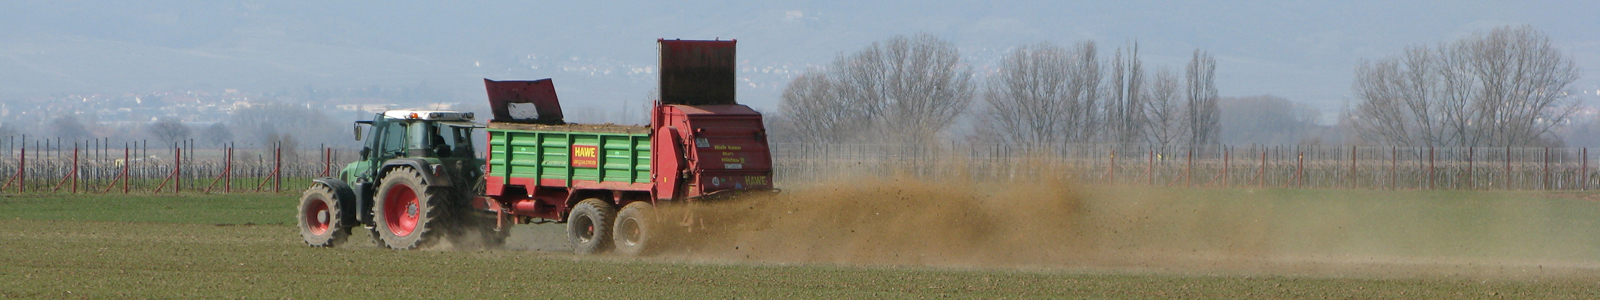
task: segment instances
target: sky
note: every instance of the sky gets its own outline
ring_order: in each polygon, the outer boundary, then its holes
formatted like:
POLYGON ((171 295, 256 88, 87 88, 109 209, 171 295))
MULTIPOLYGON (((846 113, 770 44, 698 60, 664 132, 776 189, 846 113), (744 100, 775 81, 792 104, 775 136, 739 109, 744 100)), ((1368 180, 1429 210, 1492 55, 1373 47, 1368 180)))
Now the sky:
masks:
POLYGON ((0 4, 0 101, 81 93, 139 93, 178 89, 293 90, 307 87, 426 86, 449 91, 439 102, 483 101, 481 79, 554 79, 565 107, 618 107, 646 99, 654 87, 655 39, 738 39, 741 68, 740 101, 760 109, 773 110, 784 83, 795 74, 894 35, 929 33, 957 44, 966 60, 978 68, 992 65, 1012 47, 1042 42, 1066 45, 1093 39, 1104 53, 1137 42, 1147 66, 1181 68, 1197 48, 1217 57, 1217 86, 1222 96, 1277 95, 1333 113, 1351 101, 1351 79, 1359 62, 1396 55, 1408 46, 1431 45, 1463 38, 1497 27, 1528 25, 1549 35, 1586 73, 1573 87, 1593 100, 1600 91, 1600 2, 1580 1, 763 1, 188 1, 6 1, 0 4))

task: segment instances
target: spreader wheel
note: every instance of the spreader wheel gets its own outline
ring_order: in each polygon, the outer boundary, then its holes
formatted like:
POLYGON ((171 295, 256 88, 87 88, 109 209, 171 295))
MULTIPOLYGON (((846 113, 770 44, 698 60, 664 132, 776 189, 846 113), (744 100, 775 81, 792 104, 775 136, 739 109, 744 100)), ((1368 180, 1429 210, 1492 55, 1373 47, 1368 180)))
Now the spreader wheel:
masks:
POLYGON ((446 215, 447 193, 441 189, 427 187, 423 182, 422 175, 414 169, 406 167, 398 167, 386 173, 376 195, 374 208, 376 229, 383 246, 395 249, 413 249, 429 247, 438 242, 446 215))
POLYGON ((350 234, 348 225, 352 223, 342 218, 341 207, 331 188, 320 184, 316 184, 307 189, 302 195, 298 212, 298 226, 304 241, 309 245, 315 247, 331 247, 338 246, 344 243, 350 234))
POLYGON ((626 256, 637 256, 645 253, 649 248, 652 235, 653 205, 645 201, 638 201, 627 204, 617 215, 614 230, 615 251, 626 256))
POLYGON ((613 218, 617 211, 611 204, 598 199, 587 199, 577 204, 569 214, 567 226, 567 236, 577 254, 594 254, 603 252, 611 246, 611 229, 613 218))

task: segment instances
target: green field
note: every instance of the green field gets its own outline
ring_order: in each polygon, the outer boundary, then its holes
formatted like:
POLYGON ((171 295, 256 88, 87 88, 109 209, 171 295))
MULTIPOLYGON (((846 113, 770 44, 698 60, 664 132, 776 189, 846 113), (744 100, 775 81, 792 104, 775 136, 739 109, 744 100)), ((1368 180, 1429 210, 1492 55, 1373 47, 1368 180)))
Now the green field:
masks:
MULTIPOLYGON (((1451 299, 1474 298, 1600 298, 1600 229, 1600 205, 1593 194, 1552 194, 1529 192, 1413 192, 1286 190, 1088 190, 1083 223, 1132 224, 1099 234, 1097 246, 1134 252, 1203 251, 1252 244, 1265 254, 1247 267, 1207 267, 1204 259, 1174 260, 1170 269, 1144 264, 1095 264, 955 266, 937 264, 828 262, 779 256, 752 259, 674 254, 648 258, 582 257, 551 251, 517 250, 473 251, 389 251, 362 244, 333 250, 304 247, 293 226, 294 194, 262 194, 155 196, 0 196, 0 298, 355 298, 374 297, 435 298, 521 297, 650 298, 970 298, 1304 298, 1337 299, 1400 298, 1451 299), (1325 257, 1390 257, 1395 261, 1346 262, 1325 257), (1212 236, 1198 233, 1229 229, 1248 233, 1212 236), (1150 219, 1123 220, 1136 211, 1150 219), (1282 263, 1284 257, 1321 257, 1282 263), (1263 230, 1239 226, 1266 222, 1263 230)), ((519 226, 513 244, 553 238, 560 225, 519 226)))

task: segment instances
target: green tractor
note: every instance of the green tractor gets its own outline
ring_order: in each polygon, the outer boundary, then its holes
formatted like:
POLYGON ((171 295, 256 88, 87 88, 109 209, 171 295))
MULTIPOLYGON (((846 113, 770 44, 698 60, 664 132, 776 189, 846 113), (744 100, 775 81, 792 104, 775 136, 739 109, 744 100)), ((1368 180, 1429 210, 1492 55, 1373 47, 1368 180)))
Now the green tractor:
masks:
POLYGON ((432 246, 444 239, 456 244, 469 244, 497 247, 503 244, 510 231, 498 225, 495 214, 469 209, 466 203, 481 192, 485 161, 478 157, 472 142, 473 132, 483 127, 473 121, 473 113, 465 112, 395 110, 377 114, 372 121, 357 121, 354 129, 357 140, 364 141, 361 159, 344 167, 337 178, 327 177, 314 179, 315 184, 304 192, 300 201, 298 218, 302 237, 310 246, 331 247, 345 243, 357 225, 368 229, 376 245, 396 249, 412 249, 432 246), (364 136, 362 128, 367 126, 371 128, 364 136))

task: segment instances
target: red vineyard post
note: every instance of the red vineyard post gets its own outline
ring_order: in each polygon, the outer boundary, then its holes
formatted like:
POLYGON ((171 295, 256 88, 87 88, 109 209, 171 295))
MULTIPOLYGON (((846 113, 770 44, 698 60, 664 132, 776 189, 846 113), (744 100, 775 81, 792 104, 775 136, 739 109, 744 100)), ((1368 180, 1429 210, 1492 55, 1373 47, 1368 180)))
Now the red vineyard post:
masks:
POLYGON ((181 172, 182 150, 181 148, 174 146, 174 164, 173 171, 160 183, 154 193, 160 193, 169 181, 174 183, 174 193, 179 193, 181 188, 181 178, 180 176, 181 172))
POLYGON ((1264 173, 1266 162, 1267 156, 1267 152, 1264 147, 1261 151, 1261 157, 1257 175, 1256 175, 1258 183, 1258 188, 1265 188, 1265 183, 1264 185, 1265 179, 1264 173))
POLYGON ((17 183, 18 189, 18 193, 22 193, 25 192, 24 186, 26 163, 26 152, 27 148, 24 146, 20 148, 19 157, 19 161, 16 173, 6 182, 4 186, 0 186, 0 190, 7 188, 14 182, 17 183))
POLYGON ((128 165, 131 163, 128 159, 129 157, 128 153, 129 151, 127 146, 125 145, 124 157, 119 164, 120 166, 120 170, 108 184, 105 189, 102 190, 101 193, 109 193, 111 189, 116 188, 118 181, 122 181, 123 192, 124 194, 128 193, 128 178, 125 177, 128 175, 128 165))
POLYGON ((1155 181, 1153 171, 1154 154, 1153 150, 1147 150, 1147 167, 1144 173, 1147 181, 1147 184, 1153 186, 1155 181))
POLYGON ((324 147, 322 153, 323 151, 324 165, 324 169, 321 175, 323 177, 329 177, 331 170, 331 158, 332 154, 331 152, 331 148, 324 147))
POLYGON ((1193 158, 1194 154, 1193 147, 1190 147, 1187 154, 1185 172, 1184 170, 1185 188, 1192 187, 1192 176, 1191 172, 1193 165, 1193 158))
POLYGON ((1107 173, 1107 184, 1110 185, 1115 183, 1115 164, 1116 150, 1112 149, 1110 152, 1110 157, 1108 162, 1107 173))
MULTIPOLYGON (((231 171, 231 155, 230 151, 224 150, 224 158, 225 160, 223 169, 213 181, 212 183, 208 184, 205 190, 205 193, 209 194, 215 186, 226 178, 231 171)), ((229 190, 226 183, 224 183, 224 191, 228 192, 229 190)))
POLYGON ((1231 151, 1227 146, 1223 146, 1224 154, 1224 158, 1223 171, 1221 177, 1222 181, 1221 184, 1223 188, 1229 188, 1229 171, 1230 167, 1231 151))
POLYGON ((1298 150, 1298 152, 1294 152, 1294 187, 1299 188, 1306 188, 1306 150, 1298 150))
POLYGON ((66 184, 69 180, 73 182, 70 190, 72 194, 77 194, 78 181, 77 177, 79 168, 79 148, 75 141, 75 145, 72 158, 72 163, 69 172, 63 176, 63 177, 53 189, 52 192, 56 192, 60 190, 62 186, 66 184))
POLYGON ((282 155, 281 157, 282 152, 281 144, 275 145, 274 160, 274 169, 273 173, 274 177, 274 192, 280 192, 282 179, 281 169, 282 155))

